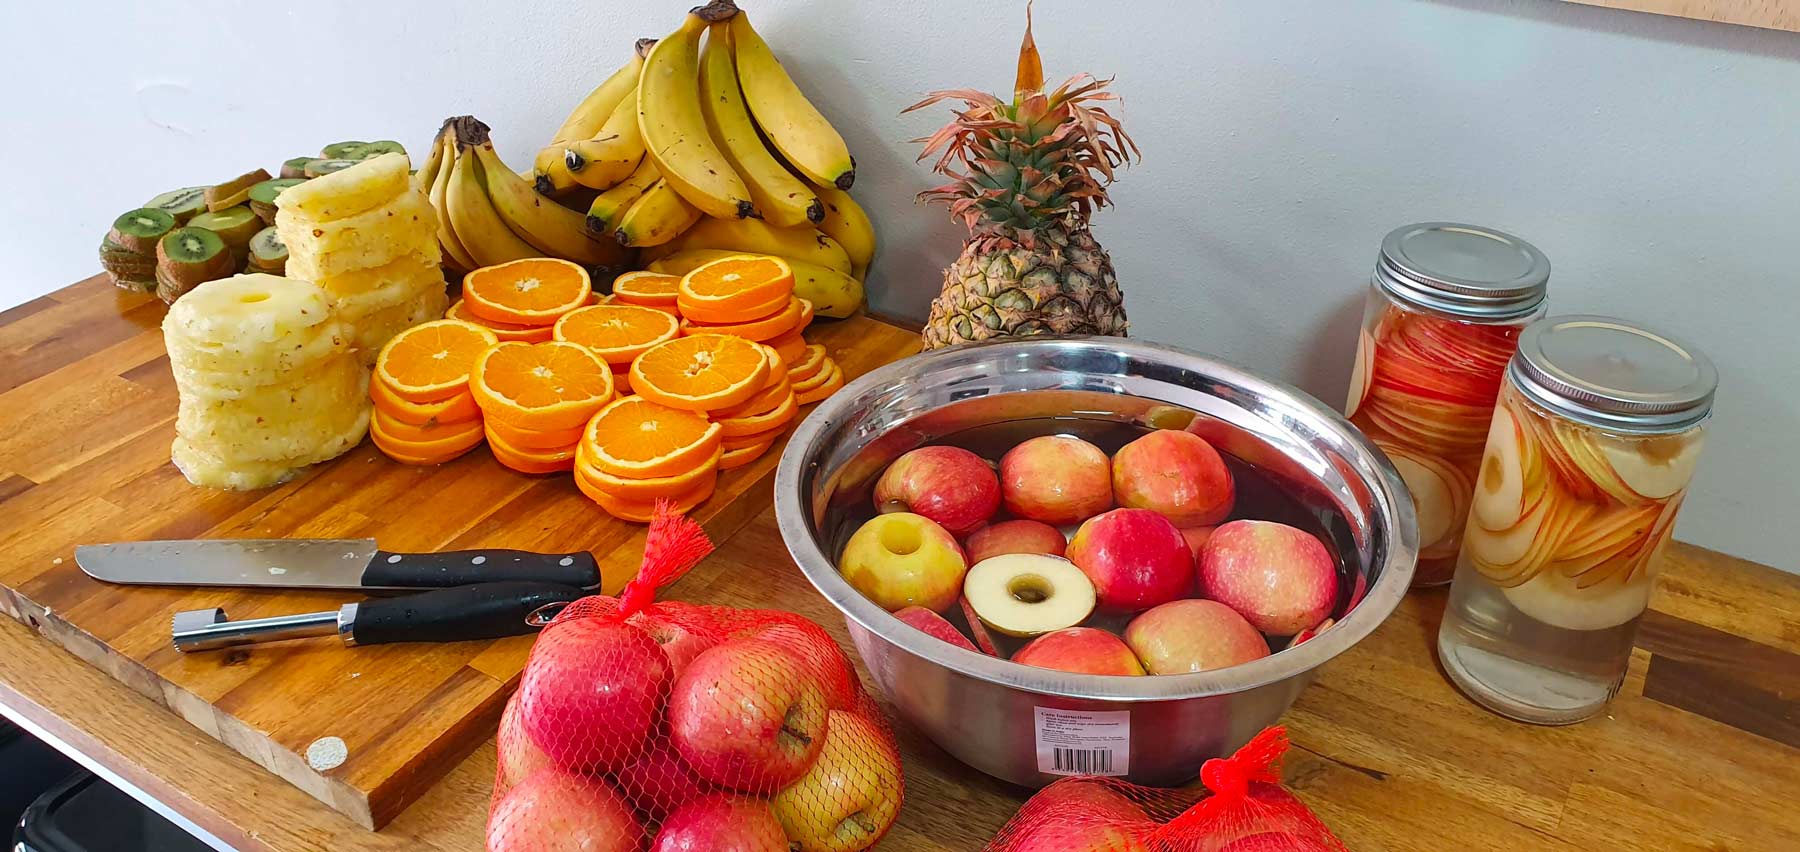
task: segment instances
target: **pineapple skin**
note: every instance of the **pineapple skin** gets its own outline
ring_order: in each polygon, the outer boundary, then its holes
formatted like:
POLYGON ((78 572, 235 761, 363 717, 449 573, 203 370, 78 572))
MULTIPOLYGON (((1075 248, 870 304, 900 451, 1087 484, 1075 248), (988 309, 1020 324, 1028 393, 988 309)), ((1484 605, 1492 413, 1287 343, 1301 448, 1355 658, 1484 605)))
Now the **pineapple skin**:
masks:
POLYGON ((943 288, 934 300, 921 336, 924 350, 1009 336, 1054 335, 1127 336, 1128 322, 1110 256, 1093 237, 1089 228, 1076 217, 1068 217, 1027 234, 1022 240, 999 234, 980 234, 968 240, 956 261, 945 270, 943 288))

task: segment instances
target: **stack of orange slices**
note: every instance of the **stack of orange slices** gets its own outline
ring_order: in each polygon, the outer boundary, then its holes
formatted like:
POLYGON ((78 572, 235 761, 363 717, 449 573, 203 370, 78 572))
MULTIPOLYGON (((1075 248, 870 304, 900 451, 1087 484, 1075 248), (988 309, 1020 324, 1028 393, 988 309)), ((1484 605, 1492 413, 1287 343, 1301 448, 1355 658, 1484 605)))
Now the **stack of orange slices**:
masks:
POLYGON ((579 344, 603 360, 614 375, 615 383, 623 391, 629 388, 629 372, 632 361, 654 346, 675 339, 679 333, 678 319, 671 313, 656 308, 619 302, 577 308, 555 321, 553 339, 579 344))
POLYGON ((678 511, 687 512, 713 495, 722 454, 721 427, 697 412, 666 406, 638 394, 619 398, 602 409, 587 424, 576 455, 575 477, 578 488, 610 515, 628 521, 648 523, 658 499, 672 499, 678 511))
POLYGON ((645 271, 623 273, 613 281, 612 295, 615 302, 651 308, 673 315, 678 316, 676 305, 681 276, 645 271))
POLYGON ((482 410, 470 388, 470 376, 479 358, 498 341, 491 330, 452 318, 415 325, 392 338, 379 352, 369 386, 374 406, 369 429, 373 442, 386 455, 405 464, 434 465, 450 461, 483 442, 482 410))
POLYGON ((579 344, 555 340, 539 343, 501 342, 485 350, 476 361, 469 383, 484 418, 485 434, 494 457, 509 468, 526 473, 538 474, 572 470, 585 425, 615 396, 614 376, 603 360, 579 344))
POLYGON ((480 325, 492 330, 500 341, 543 342, 553 339, 555 321, 573 310, 597 302, 589 274, 583 267, 570 261, 551 258, 529 258, 477 269, 465 275, 462 284, 462 298, 450 306, 446 316, 480 325))

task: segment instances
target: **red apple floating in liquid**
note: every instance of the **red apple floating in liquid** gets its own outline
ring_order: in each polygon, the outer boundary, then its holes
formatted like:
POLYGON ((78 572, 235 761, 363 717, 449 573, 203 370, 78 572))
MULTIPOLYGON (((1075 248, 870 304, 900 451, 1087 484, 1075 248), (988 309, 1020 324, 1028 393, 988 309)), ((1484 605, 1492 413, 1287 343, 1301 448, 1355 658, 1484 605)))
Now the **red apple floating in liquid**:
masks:
POLYGON ((505 793, 490 813, 486 831, 487 852, 545 852, 549 850, 579 850, 583 852, 638 852, 643 846, 644 832, 624 800, 604 782, 551 768, 534 773, 505 793))
POLYGON ((904 623, 924 633, 947 643, 972 651, 978 651, 974 644, 943 617, 928 609, 914 606, 903 609, 895 613, 895 617, 904 623))
POLYGON ((848 583, 875 603, 892 612, 915 604, 941 613, 955 603, 968 564, 959 544, 943 527, 925 517, 910 513, 879 514, 864 523, 850 538, 839 561, 839 570, 848 583))
POLYGON ((1002 657, 991 635, 967 596, 959 598, 959 605, 979 651, 989 656, 1002 657))
POLYGON ((1199 569, 1201 596, 1221 602, 1237 611, 1259 631, 1268 635, 1289 636, 1319 623, 1329 614, 1338 594, 1336 569, 1329 551, 1315 536, 1285 524, 1254 520, 1237 520, 1220 526, 1205 544, 1199 569))
POLYGON ((1111 462, 1099 448, 1079 438, 1065 435, 1048 435, 1029 439, 1015 446, 1002 457, 1000 471, 1003 504, 1012 515, 1056 526, 1077 523, 1112 507, 1111 462))
POLYGON ((1114 499, 1118 506, 1153 510, 1165 515, 1177 528, 1218 524, 1229 515, 1235 501, 1235 484, 1219 453, 1203 437, 1183 431, 1158 429, 1123 446, 1113 457, 1112 476, 1114 499))
POLYGON ((561 766, 575 771, 610 772, 642 751, 659 719, 672 680, 667 655, 648 634, 631 625, 588 617, 550 625, 537 640, 517 690, 518 720, 531 739, 561 766))
POLYGON ((997 555, 1020 553, 1035 553, 1056 556, 1064 556, 1067 540, 1060 530, 1048 524, 1028 519, 1014 519, 987 526, 969 535, 965 542, 967 557, 971 565, 997 555))
POLYGON ((663 822, 650 848, 650 852, 789 852, 789 840, 767 801, 742 795, 714 794, 692 800, 678 808, 663 822))
POLYGON ((1269 646, 1261 633, 1236 611, 1216 600, 1184 599, 1163 604, 1135 617, 1124 630, 1124 640, 1151 675, 1172 675, 1215 670, 1269 656, 1269 646))
POLYGON ((1126 508, 1109 511, 1083 523, 1069 543, 1067 555, 1093 583, 1099 606, 1112 611, 1136 612, 1188 596, 1194 588, 1194 561, 1185 538, 1165 516, 1149 509, 1126 508))
POLYGON ((998 511, 1001 499, 999 479, 987 462, 970 450, 949 446, 929 446, 912 450, 894 461, 883 473, 874 487, 873 499, 878 512, 909 512, 931 519, 959 538, 974 532, 998 511))
POLYGON ((1180 531, 1188 546, 1197 566, 1202 548, 1217 526, 1199 526, 1195 527, 1182 528, 1180 531))
POLYGON ((829 700, 804 658, 776 643, 758 639, 731 640, 700 654, 676 682, 668 703, 668 726, 679 756, 702 778, 712 783, 746 792, 768 794, 800 778, 816 758, 824 740, 829 700))
POLYGON ((774 794, 771 804, 782 827, 800 852, 857 852, 874 847, 896 821, 902 800, 901 759, 887 735, 873 720, 856 713, 833 710, 824 734, 822 751, 803 776, 774 794))
POLYGON ((1012 662, 1038 667, 1083 674, 1137 676, 1145 674, 1145 670, 1131 648, 1113 634, 1097 628, 1073 627, 1044 634, 1032 640, 1013 655, 1012 662))
POLYGON ((676 752, 672 743, 658 735, 643 752, 610 775, 616 787, 649 822, 659 821, 682 804, 707 793, 713 788, 695 773, 676 752))

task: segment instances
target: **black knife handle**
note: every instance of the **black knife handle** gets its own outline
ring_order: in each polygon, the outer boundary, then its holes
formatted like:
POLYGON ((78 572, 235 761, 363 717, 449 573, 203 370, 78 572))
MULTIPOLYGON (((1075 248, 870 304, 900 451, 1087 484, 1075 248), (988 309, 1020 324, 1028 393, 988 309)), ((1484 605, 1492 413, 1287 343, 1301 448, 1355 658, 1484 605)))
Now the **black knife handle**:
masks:
POLYGON ((350 639, 356 646, 405 642, 445 642, 495 638, 533 633, 541 628, 527 620, 533 613, 550 606, 543 614, 547 621, 560 607, 589 593, 571 586, 536 582, 508 581, 447 588, 397 597, 372 599, 356 604, 357 610, 351 624, 350 639))
POLYGON ((378 550, 362 575, 364 587, 421 588, 443 588, 492 582, 521 581, 552 583, 586 589, 600 586, 598 563, 590 552, 546 554, 511 549, 489 549, 426 553, 395 553, 378 550))

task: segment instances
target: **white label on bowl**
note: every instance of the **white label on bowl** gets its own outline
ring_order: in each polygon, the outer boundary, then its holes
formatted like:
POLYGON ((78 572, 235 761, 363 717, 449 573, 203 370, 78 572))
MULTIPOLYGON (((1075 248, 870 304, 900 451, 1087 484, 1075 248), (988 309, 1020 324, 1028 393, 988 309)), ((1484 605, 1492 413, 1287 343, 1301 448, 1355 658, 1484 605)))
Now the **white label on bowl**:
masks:
POLYGON ((1129 772, 1130 711, 1086 712, 1038 706, 1034 708, 1037 761, 1039 772, 1060 775, 1098 775, 1123 776, 1129 772))

